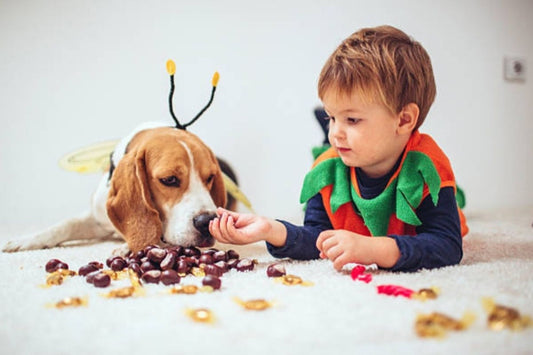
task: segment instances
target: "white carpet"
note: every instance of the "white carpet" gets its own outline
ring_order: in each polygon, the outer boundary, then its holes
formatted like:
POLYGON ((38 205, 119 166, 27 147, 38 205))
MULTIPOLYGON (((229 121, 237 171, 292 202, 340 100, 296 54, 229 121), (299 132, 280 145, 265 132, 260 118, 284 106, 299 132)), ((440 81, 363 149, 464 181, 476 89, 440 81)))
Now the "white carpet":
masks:
MULTIPOLYGON (((245 273, 231 271, 222 277, 222 290, 212 293, 199 293, 195 295, 166 295, 164 285, 145 285, 145 297, 122 299, 105 299, 101 294, 115 288, 97 289, 80 277, 68 278, 63 285, 45 289, 38 286, 46 281, 44 266, 50 258, 58 258, 68 263, 74 270, 92 260, 104 261, 118 244, 108 242, 10 254, 0 253, 1 286, 0 334, 1 354, 291 354, 384 354, 397 353, 420 354, 533 354, 533 327, 521 332, 488 330, 487 317, 481 303, 482 297, 493 297, 497 303, 516 308, 523 314, 533 317, 533 207, 525 210, 467 215, 471 231, 464 241, 464 259, 458 266, 410 274, 372 271, 373 279, 369 284, 350 279, 348 267, 343 274, 335 271, 329 262, 323 260, 304 262, 284 261, 287 271, 314 283, 313 287, 287 286, 275 282, 266 276, 266 266, 274 261, 262 244, 234 248, 243 256, 259 260, 254 271, 245 273), (443 339, 419 338, 414 331, 416 314, 434 312, 435 310, 459 319, 466 310, 475 313, 477 318, 468 330, 450 333, 443 339), (441 292, 438 299, 425 302, 376 294, 376 285, 395 284, 414 289, 436 286, 441 292), (195 323, 184 314, 185 308, 208 307, 217 318, 214 324, 195 323), (232 300, 236 296, 244 300, 260 298, 277 302, 274 307, 260 312, 245 310, 232 300), (87 307, 59 309, 45 307, 69 296, 89 297, 87 307)), ((30 229, 4 226, 0 228, 1 244, 30 229)), ((200 279, 189 277, 182 280, 183 284, 200 284, 200 279)), ((117 287, 128 283, 124 280, 113 284, 117 287)), ((220 250, 229 246, 217 245, 220 250)))

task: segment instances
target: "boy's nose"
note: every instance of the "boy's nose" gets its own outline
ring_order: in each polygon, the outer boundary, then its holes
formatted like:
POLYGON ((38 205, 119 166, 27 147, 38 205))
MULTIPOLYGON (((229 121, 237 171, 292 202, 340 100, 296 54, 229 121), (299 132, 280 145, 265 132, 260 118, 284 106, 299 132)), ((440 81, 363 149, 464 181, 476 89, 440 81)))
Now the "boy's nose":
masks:
POLYGON ((343 136, 343 132, 340 128, 338 124, 333 124, 335 125, 331 125, 330 124, 328 137, 330 141, 331 141, 342 138, 343 136))

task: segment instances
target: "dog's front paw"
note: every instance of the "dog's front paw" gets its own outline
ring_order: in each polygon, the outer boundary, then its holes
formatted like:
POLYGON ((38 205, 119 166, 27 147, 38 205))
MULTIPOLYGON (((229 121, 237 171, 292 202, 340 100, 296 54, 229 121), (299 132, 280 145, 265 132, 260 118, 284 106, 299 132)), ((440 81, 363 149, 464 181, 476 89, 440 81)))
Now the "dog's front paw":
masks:
POLYGON ((32 250, 43 249, 48 248, 48 245, 41 243, 32 238, 23 239, 10 241, 2 248, 2 252, 15 252, 28 250, 32 250))
POLYGON ((126 257, 130 252, 130 250, 127 243, 124 243, 123 245, 113 250, 112 254, 113 256, 117 256, 126 257))

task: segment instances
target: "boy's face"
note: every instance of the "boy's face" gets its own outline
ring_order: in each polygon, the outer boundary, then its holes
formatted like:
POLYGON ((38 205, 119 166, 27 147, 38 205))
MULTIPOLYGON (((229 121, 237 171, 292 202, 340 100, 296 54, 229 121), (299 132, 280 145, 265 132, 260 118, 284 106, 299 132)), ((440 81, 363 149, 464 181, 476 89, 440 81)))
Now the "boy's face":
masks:
POLYGON ((361 168, 369 177, 379 177, 384 175, 392 169, 403 150, 407 141, 404 135, 399 135, 397 129, 400 123, 400 115, 394 115, 383 105, 375 103, 365 103, 356 95, 339 95, 336 90, 328 90, 323 97, 324 108, 330 118, 329 139, 331 145, 335 148, 342 160, 348 166, 361 168))

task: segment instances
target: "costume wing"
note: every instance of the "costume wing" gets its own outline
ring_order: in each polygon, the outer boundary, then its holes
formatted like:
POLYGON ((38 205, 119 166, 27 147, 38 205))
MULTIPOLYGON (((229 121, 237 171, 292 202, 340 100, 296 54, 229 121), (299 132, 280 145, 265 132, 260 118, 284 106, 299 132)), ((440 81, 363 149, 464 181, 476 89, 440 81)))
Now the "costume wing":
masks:
POLYGON ((98 143, 83 147, 67 154, 60 159, 59 162, 60 167, 68 171, 72 171, 80 173, 93 173, 102 172, 108 170, 110 165, 110 156, 119 140, 113 140, 98 143))

